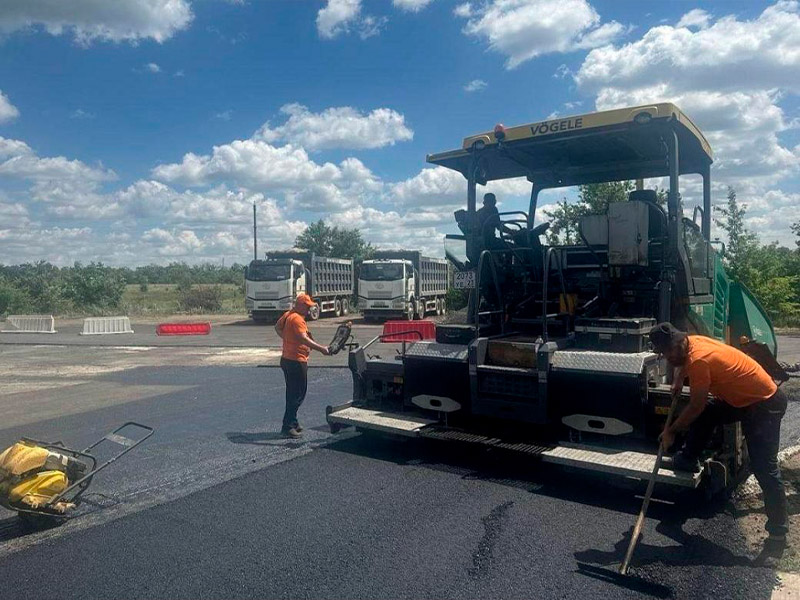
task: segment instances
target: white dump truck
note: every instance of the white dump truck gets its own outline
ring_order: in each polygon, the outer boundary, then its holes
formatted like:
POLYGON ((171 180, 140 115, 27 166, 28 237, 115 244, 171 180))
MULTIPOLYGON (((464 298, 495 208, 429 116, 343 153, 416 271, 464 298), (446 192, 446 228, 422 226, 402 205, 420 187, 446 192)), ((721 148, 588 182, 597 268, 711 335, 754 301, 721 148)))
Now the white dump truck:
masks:
POLYGON ((363 261, 360 268, 358 285, 359 303, 366 320, 379 319, 401 318, 409 320, 424 318, 426 314, 443 315, 447 307, 445 299, 448 287, 448 265, 445 259, 426 257, 417 251, 378 251, 372 259, 363 261))
POLYGON ((309 313, 308 320, 315 320, 322 316, 341 316, 349 313, 354 290, 353 260, 325 257, 304 250, 266 252, 266 260, 253 260, 245 270, 246 294, 246 307, 249 314, 255 321, 275 320, 292 306, 298 294, 307 293, 318 303, 309 313))

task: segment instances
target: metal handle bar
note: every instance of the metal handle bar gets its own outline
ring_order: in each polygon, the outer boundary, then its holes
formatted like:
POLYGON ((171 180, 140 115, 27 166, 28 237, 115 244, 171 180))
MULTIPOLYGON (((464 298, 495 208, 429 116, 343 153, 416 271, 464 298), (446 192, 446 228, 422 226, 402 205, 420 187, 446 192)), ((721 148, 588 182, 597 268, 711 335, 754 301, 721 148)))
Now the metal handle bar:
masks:
POLYGON ((26 437, 22 437, 21 440, 35 444, 43 448, 56 451, 62 454, 71 454, 74 458, 81 457, 92 461, 91 469, 94 469, 97 463, 96 457, 85 451, 79 451, 66 447, 63 442, 59 441, 55 442, 48 442, 26 437))
POLYGON ((60 493, 55 495, 48 501, 46 505, 53 505, 62 499, 73 490, 87 482, 86 486, 96 474, 139 445, 154 434, 154 429, 136 422, 129 421, 120 426, 91 445, 83 453, 87 453, 101 443, 106 440, 125 446, 124 450, 100 465, 95 467, 92 471, 72 484, 60 493), (143 429, 148 432, 143 437, 137 440, 132 440, 126 437, 118 435, 118 432, 129 426, 134 426, 143 429))

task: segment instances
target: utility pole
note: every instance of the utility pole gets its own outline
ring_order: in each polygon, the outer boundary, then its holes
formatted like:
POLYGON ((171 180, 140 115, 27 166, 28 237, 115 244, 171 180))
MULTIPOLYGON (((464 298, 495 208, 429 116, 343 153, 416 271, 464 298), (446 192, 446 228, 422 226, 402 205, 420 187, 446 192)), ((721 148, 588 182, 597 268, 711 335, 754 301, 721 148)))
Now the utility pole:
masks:
POLYGON ((253 225, 254 247, 254 260, 258 260, 257 245, 257 232, 256 209, 256 202, 254 199, 253 204, 253 225))

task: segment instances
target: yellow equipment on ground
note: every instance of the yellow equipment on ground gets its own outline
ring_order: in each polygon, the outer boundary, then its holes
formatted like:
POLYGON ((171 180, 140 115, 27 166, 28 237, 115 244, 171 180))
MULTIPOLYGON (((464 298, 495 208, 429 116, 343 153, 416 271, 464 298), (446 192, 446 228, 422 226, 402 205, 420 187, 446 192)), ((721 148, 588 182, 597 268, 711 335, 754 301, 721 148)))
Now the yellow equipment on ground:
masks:
MULTIPOLYGON (((22 440, 0 453, 0 504, 13 509, 42 509, 48 505, 49 501, 63 493, 70 486, 70 479, 77 480, 86 472, 87 464, 76 459, 47 449, 29 440, 22 440)), ((48 506, 49 510, 58 514, 63 514, 75 505, 70 502, 59 501, 48 506)))
POLYGON ((81 502, 81 498, 97 473, 143 442, 153 434, 153 428, 134 422, 126 422, 81 451, 68 448, 61 441, 49 442, 23 438, 0 453, 0 505, 17 513, 31 522, 59 520, 64 517, 81 502), (104 442, 112 443, 122 448, 99 464, 95 454, 97 447, 104 442), (135 437, 127 437, 127 431, 133 432, 135 437))

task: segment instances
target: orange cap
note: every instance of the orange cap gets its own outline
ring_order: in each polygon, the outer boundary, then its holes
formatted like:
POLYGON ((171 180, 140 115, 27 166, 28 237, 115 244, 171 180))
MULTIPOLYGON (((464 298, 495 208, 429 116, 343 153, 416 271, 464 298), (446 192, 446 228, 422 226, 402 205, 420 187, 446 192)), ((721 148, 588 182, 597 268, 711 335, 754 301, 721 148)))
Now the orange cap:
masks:
POLYGON ((302 293, 297 296, 296 301, 298 304, 302 304, 310 307, 316 304, 308 294, 302 293))

